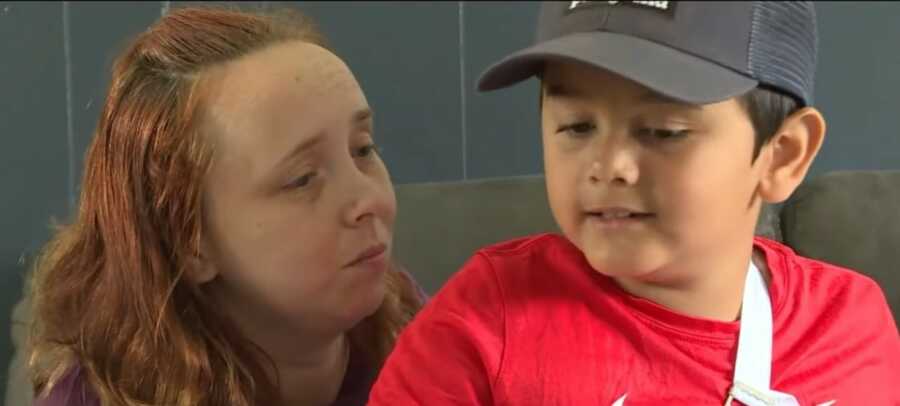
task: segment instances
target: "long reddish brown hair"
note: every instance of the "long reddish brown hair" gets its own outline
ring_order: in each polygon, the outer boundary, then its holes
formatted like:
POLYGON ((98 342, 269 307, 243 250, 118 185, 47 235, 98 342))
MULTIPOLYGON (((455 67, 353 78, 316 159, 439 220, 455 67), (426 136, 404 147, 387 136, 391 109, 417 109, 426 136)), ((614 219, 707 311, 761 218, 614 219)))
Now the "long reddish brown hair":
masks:
MULTIPOLYGON (((328 47, 315 25, 297 11, 248 12, 231 9, 205 7, 176 9, 134 40, 114 63, 110 88, 87 156, 79 209, 73 222, 58 231, 35 264, 31 293, 35 312, 31 338, 31 365, 36 393, 46 393, 71 367, 80 366, 89 385, 106 405, 274 405, 280 403, 278 384, 270 378, 271 359, 257 346, 240 334, 224 315, 218 313, 203 290, 182 277, 201 246, 202 179, 211 164, 211 148, 197 132, 204 101, 204 72, 209 68, 278 43, 299 40, 328 47)), ((389 273, 387 294, 380 308, 350 332, 351 342, 377 367, 383 363, 398 332, 420 306, 415 287, 396 270, 389 273)))

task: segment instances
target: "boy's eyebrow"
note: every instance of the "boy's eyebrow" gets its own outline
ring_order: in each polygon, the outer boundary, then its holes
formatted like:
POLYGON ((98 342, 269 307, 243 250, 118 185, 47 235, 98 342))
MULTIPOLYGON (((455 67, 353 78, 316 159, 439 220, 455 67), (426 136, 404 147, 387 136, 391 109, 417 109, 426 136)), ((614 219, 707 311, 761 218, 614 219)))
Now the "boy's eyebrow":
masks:
POLYGON ((585 99, 588 97, 582 92, 576 88, 574 89, 558 83, 548 83, 544 88, 544 93, 546 97, 570 98, 577 99, 585 99))
MULTIPOLYGON (((659 104, 670 105, 697 110, 702 109, 701 105, 689 103, 677 100, 653 91, 646 91, 639 96, 637 100, 642 103, 651 104, 659 104)), ((562 84, 554 83, 549 83, 544 87, 545 97, 580 99, 586 99, 589 97, 584 92, 577 88, 568 87, 562 84)))
POLYGON ((638 99, 640 102, 650 104, 656 104, 673 105, 675 106, 698 110, 702 108, 701 105, 684 102, 652 91, 647 91, 641 95, 638 99))

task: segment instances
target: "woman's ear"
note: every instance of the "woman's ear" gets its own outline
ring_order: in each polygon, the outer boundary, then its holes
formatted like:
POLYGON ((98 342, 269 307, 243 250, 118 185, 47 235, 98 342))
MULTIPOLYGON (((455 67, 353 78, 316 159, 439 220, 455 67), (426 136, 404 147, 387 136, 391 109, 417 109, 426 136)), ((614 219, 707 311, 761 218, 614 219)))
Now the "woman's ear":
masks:
POLYGON ((210 251, 206 243, 201 243, 199 248, 188 260, 188 265, 184 276, 192 283, 196 285, 201 285, 210 282, 218 276, 218 272, 217 268, 211 260, 210 251))
POLYGON ((807 107, 799 110, 787 117, 772 138, 763 148, 763 152, 770 155, 762 174, 759 191, 762 198, 769 203, 778 203, 786 200, 803 181, 823 142, 826 129, 826 125, 823 117, 819 111, 811 107, 807 107))

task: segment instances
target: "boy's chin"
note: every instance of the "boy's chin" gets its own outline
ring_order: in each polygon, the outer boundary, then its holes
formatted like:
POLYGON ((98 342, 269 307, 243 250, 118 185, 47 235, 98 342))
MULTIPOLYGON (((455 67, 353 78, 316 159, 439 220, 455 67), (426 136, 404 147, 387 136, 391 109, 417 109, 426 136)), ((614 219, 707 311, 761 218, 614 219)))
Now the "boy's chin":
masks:
POLYGON ((664 248, 650 244, 630 244, 624 247, 616 247, 596 242, 589 242, 580 246, 588 262, 596 272, 614 278, 644 279, 651 276, 653 272, 662 268, 669 262, 670 257, 664 248))

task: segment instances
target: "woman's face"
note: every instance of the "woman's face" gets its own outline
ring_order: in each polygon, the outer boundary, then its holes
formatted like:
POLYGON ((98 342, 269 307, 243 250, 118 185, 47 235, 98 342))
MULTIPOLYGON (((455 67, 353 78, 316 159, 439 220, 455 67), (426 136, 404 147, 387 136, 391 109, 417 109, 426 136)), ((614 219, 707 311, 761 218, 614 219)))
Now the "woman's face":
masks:
POLYGON ((385 292, 384 277, 389 265, 396 201, 387 169, 374 148, 373 119, 367 100, 350 70, 337 56, 318 46, 298 41, 272 46, 209 71, 209 96, 205 131, 215 148, 212 167, 206 178, 204 210, 204 260, 214 293, 224 301, 225 309, 243 328, 286 329, 312 335, 345 331, 380 307, 385 292))

